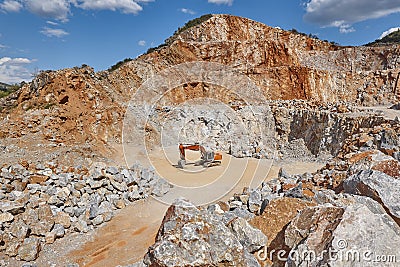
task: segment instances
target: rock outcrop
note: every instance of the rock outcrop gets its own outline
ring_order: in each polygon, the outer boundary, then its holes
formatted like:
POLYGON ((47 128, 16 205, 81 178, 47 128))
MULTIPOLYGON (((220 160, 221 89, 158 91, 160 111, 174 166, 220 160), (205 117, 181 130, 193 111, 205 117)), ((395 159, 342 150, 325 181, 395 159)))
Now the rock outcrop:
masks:
POLYGON ((151 266, 227 266, 235 265, 242 266, 260 266, 252 253, 259 250, 266 244, 267 240, 266 236, 259 230, 254 228, 243 218, 226 214, 219 214, 197 208, 192 204, 184 200, 178 200, 168 209, 156 238, 156 243, 150 247, 148 252, 144 260, 144 264, 151 266), (223 219, 229 215, 229 220, 223 219))

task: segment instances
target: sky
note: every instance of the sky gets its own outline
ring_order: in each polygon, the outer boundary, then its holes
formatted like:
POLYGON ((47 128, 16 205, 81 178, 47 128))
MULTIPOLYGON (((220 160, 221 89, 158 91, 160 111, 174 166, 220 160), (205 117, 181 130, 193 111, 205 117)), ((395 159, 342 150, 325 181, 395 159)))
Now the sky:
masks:
POLYGON ((187 21, 205 14, 230 14, 249 18, 274 27, 279 27, 286 30, 295 29, 301 32, 314 34, 323 40, 333 41, 343 45, 361 45, 373 41, 398 28, 400 23, 400 0, 0 0, 0 82, 15 83, 31 80, 34 74, 42 70, 54 70, 87 64, 98 71, 107 69, 117 62, 126 58, 134 58, 146 52, 148 48, 157 46, 174 33, 177 28, 183 26, 187 21))

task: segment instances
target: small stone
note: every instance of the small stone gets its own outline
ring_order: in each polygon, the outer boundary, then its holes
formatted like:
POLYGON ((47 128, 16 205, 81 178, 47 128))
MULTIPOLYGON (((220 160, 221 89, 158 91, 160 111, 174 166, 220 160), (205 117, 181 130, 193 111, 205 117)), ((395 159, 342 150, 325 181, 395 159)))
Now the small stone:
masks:
POLYGON ((240 195, 239 198, 241 202, 245 205, 249 204, 248 203, 249 197, 249 195, 243 194, 245 195, 240 195))
POLYGON ((110 175, 115 175, 119 173, 118 169, 116 167, 112 166, 109 167, 107 167, 106 172, 107 173, 112 174, 110 175))
POLYGON ((255 190, 251 192, 249 197, 248 204, 249 210, 254 213, 257 213, 260 209, 262 202, 261 195, 259 191, 257 190, 255 190))
POLYGON ((55 233, 56 238, 60 238, 64 236, 65 234, 65 229, 63 225, 59 224, 55 224, 52 231, 51 232, 55 233))
POLYGON ((47 234, 46 232, 45 239, 46 244, 53 244, 56 238, 56 234, 53 232, 48 232, 47 234))
POLYGON ((93 189, 97 189, 102 187, 104 183, 103 182, 102 180, 90 180, 89 183, 90 188, 93 189))
POLYGON ((284 194, 285 197, 296 198, 303 198, 304 196, 303 192, 302 183, 300 182, 299 184, 292 188, 286 191, 284 194))
POLYGON ((90 219, 94 219, 97 215, 98 217, 99 211, 99 205, 98 207, 97 203, 94 203, 89 206, 89 213, 87 218, 90 219))
POLYGON ((24 205, 22 205, 19 203, 12 201, 4 201, 0 202, 0 210, 4 212, 8 212, 14 215, 21 213, 25 210, 24 205))
POLYGON ((124 192, 128 190, 128 188, 125 182, 121 182, 121 183, 118 182, 113 179, 110 179, 110 182, 113 187, 117 190, 121 192, 124 192))
POLYGON ((126 204, 125 203, 122 199, 120 199, 116 201, 115 202, 114 204, 116 208, 121 209, 125 208, 126 204))
POLYGON ((63 212, 59 212, 56 216, 55 219, 55 223, 58 224, 62 225, 65 228, 69 228, 71 226, 71 222, 70 217, 67 213, 63 212))
POLYGON ((11 213, 7 212, 3 213, 1 213, 0 216, 0 223, 9 222, 11 222, 14 218, 14 217, 11 213))
POLYGON ((84 232, 85 233, 89 231, 89 228, 86 222, 87 221, 82 220, 78 220, 75 224, 75 226, 74 224, 76 230, 80 232, 84 232))
POLYGON ((113 216, 113 212, 111 211, 112 212, 107 212, 102 214, 104 219, 104 222, 107 222, 111 220, 113 216))
POLYGON ((48 176, 42 175, 31 175, 29 178, 29 183, 32 184, 40 184, 44 185, 44 184, 49 178, 48 176))
POLYGON ((141 197, 138 190, 134 190, 128 193, 128 200, 132 202, 137 200, 141 199, 141 197))
POLYGON ((230 207, 231 209, 235 209, 240 207, 244 204, 240 201, 235 200, 235 201, 230 202, 230 207))
POLYGON ((13 257, 17 255, 18 254, 18 250, 21 244, 20 241, 14 239, 14 240, 7 242, 6 247, 5 254, 11 257, 13 257))
POLYGON ((22 260, 27 261, 32 261, 36 259, 41 248, 40 247, 40 243, 38 238, 33 237, 29 237, 24 240, 23 244, 19 247, 18 251, 18 255, 22 260))
POLYGON ((47 202, 49 205, 62 206, 64 202, 59 199, 56 195, 52 195, 48 200, 47 202))
POLYGON ((95 218, 92 220, 93 225, 99 225, 103 223, 104 222, 104 218, 102 214, 99 215, 95 218))
POLYGON ((27 236, 29 228, 22 220, 19 220, 11 224, 10 231, 10 232, 13 236, 18 238, 19 239, 23 239, 27 236))
POLYGON ((39 184, 29 184, 28 183, 27 188, 31 194, 34 194, 41 189, 41 185, 39 184))
POLYGON ((14 185, 15 190, 20 191, 24 191, 27 186, 27 182, 23 182, 18 180, 14 180, 11 184, 13 187, 14 185))

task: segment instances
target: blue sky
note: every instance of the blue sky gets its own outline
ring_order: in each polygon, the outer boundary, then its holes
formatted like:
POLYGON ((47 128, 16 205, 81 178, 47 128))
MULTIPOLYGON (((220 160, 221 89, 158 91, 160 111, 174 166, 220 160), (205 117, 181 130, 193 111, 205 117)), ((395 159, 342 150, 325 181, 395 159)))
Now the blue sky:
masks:
POLYGON ((77 66, 84 64, 94 67, 96 71, 106 69, 117 62, 127 57, 134 58, 143 53, 149 48, 161 44, 179 27, 189 20, 207 13, 236 15, 246 17, 273 26, 277 26, 289 30, 294 28, 302 32, 316 34, 320 39, 332 41, 345 45, 361 45, 379 38, 383 32, 400 26, 400 0, 0 0, 0 82, 13 83, 31 79, 31 75, 37 70, 58 69, 77 66))

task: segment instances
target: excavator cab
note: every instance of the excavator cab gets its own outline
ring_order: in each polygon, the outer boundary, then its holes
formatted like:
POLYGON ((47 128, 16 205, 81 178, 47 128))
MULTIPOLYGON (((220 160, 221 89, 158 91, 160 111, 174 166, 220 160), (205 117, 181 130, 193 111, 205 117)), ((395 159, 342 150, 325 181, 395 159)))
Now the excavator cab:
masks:
POLYGON ((201 157, 200 161, 196 162, 195 165, 201 165, 205 167, 209 167, 213 166, 220 165, 222 160, 222 154, 212 151, 206 151, 206 149, 198 143, 194 143, 196 144, 185 144, 187 145, 181 144, 179 146, 180 155, 180 159, 178 162, 178 168, 184 168, 186 164, 186 155, 185 150, 200 151, 201 153, 201 157))

